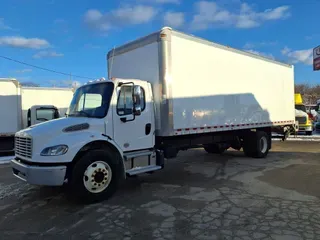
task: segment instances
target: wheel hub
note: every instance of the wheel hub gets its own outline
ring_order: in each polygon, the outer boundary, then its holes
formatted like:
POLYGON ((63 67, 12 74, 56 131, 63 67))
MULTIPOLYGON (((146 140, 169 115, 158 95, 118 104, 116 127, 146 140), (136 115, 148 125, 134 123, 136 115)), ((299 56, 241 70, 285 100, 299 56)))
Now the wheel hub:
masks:
POLYGON ((109 185, 111 181, 112 176, 112 172, 111 168, 108 163, 107 163, 103 161, 96 161, 88 166, 85 172, 84 171, 83 181, 85 188, 90 192, 95 193, 99 193, 105 190, 109 185))
POLYGON ((105 176, 106 175, 102 172, 98 172, 93 176, 95 177, 93 177, 95 182, 100 183, 104 180, 105 176))
POLYGON ((264 137, 263 136, 260 140, 260 150, 263 154, 264 153, 267 151, 268 145, 268 140, 264 137))

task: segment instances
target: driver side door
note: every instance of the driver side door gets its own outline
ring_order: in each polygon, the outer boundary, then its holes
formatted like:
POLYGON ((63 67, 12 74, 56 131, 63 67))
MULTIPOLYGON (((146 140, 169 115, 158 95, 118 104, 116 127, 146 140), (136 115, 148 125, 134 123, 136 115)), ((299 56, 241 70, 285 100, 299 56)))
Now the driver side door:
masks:
POLYGON ((134 115, 134 111, 133 84, 127 84, 123 85, 118 89, 117 94, 117 102, 113 116, 114 120, 114 138, 119 147, 125 152, 153 148, 154 144, 154 125, 153 106, 150 94, 151 86, 149 90, 149 87, 147 83, 141 83, 140 86, 142 90, 140 96, 140 101, 141 113, 138 117, 134 115))

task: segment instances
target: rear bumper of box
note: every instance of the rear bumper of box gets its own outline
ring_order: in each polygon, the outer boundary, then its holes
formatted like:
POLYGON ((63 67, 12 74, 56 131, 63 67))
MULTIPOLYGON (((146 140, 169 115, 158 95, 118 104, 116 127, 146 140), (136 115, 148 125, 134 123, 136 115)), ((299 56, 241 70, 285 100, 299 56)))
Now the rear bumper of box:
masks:
POLYGON ((12 160, 11 161, 11 165, 13 173, 14 176, 30 184, 37 185, 56 186, 62 186, 65 180, 66 171, 67 167, 62 165, 63 166, 39 166, 29 165, 25 162, 23 163, 18 160, 14 159, 12 160))

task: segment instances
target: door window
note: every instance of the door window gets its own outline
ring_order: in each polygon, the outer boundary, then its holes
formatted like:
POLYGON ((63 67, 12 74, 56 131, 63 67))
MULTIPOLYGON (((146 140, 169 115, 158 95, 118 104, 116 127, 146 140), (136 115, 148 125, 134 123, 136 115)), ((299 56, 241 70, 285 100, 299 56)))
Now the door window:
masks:
MULTIPOLYGON (((117 106, 117 114, 120 116, 129 115, 133 114, 133 100, 132 96, 133 90, 133 86, 122 86, 119 94, 117 106)), ((141 103, 141 110, 143 111, 145 108, 146 103, 145 102, 145 93, 143 88, 142 90, 141 103)))

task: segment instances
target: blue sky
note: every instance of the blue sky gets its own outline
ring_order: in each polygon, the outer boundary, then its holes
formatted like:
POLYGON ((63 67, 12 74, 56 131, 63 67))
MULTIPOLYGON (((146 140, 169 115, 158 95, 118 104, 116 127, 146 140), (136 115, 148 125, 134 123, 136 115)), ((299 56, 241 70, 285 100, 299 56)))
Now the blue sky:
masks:
MULTIPOLYGON (((312 49, 320 44, 320 33, 318 12, 320 8, 320 1, 314 0, 261 0, 251 1, 229 0, 207 1, 185 0, 99 0, 91 1, 77 0, 0 0, 0 55, 31 64, 58 71, 86 77, 98 78, 107 76, 106 53, 113 47, 155 31, 164 26, 170 26, 176 29, 216 42, 294 64, 295 68, 295 82, 316 84, 320 83, 320 72, 313 72, 312 65, 312 49)), ((70 83, 70 77, 37 69, 0 58, 0 77, 15 77, 22 82, 29 81, 35 82, 44 86, 70 83)), ((74 77, 72 81, 86 82, 88 80, 74 77)))

